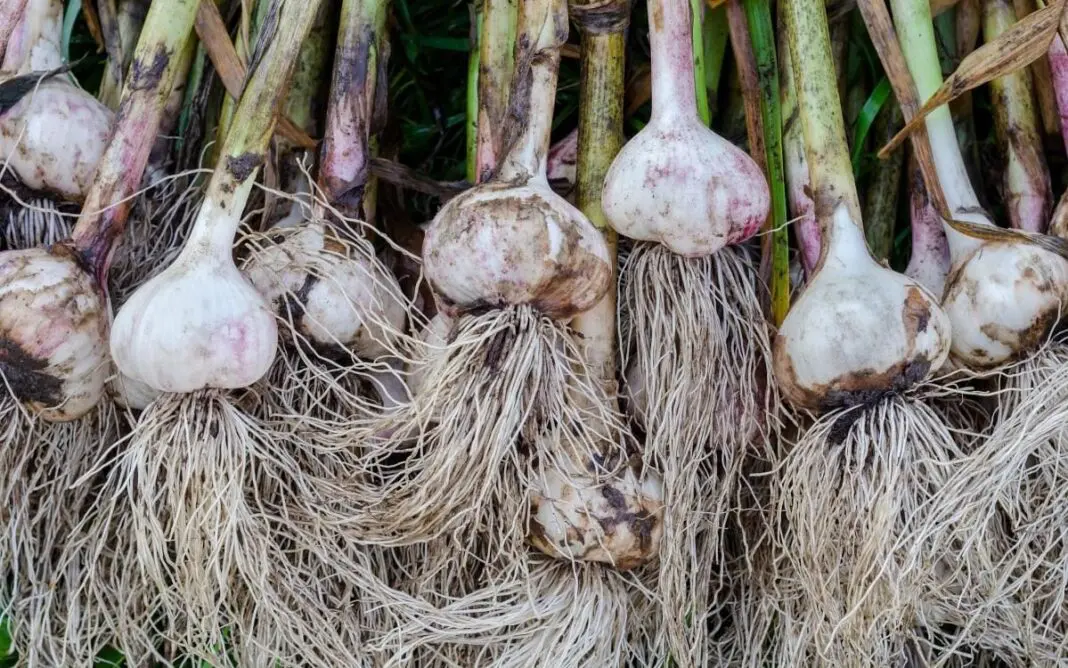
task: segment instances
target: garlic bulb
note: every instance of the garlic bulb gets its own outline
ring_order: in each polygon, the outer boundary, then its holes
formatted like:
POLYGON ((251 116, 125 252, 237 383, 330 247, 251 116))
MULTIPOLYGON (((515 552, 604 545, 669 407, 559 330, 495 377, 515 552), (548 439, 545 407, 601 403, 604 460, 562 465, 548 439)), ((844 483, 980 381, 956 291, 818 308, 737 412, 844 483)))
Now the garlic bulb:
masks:
POLYGON ((25 185, 33 189, 48 191, 70 201, 79 201, 83 199, 110 138, 114 119, 112 112, 86 92, 60 80, 52 79, 41 83, 37 90, 29 92, 18 102, 0 115, 0 162, 6 162, 25 185))
POLYGON ((114 362, 122 373, 161 392, 183 393, 208 388, 230 389, 249 386, 267 373, 276 353, 277 333, 275 319, 261 295, 242 275, 234 264, 230 249, 237 225, 236 218, 209 197, 202 206, 183 251, 168 268, 139 288, 124 304, 114 322, 110 342, 114 362))
MULTIPOLYGON (((947 224, 945 228, 951 259, 951 270, 946 282, 943 304, 952 324, 953 335, 952 355, 956 361, 974 369, 993 367, 1023 355, 1042 342, 1068 308, 1068 260, 998 228, 983 211, 968 176, 949 109, 943 105, 930 113, 925 120, 938 182, 950 214, 955 220, 986 228, 988 232, 968 236, 947 224)), ((935 36, 927 6, 895 3, 894 17, 903 45, 903 52, 921 102, 931 98, 943 83, 935 36)))
POLYGON ((588 309, 598 302, 608 288, 612 275, 607 247, 600 232, 577 210, 550 190, 543 173, 525 183, 495 182, 476 187, 452 199, 441 209, 427 233, 424 244, 424 268, 435 292, 442 300, 444 309, 453 313, 485 307, 496 307, 509 304, 528 304, 553 318, 564 319, 588 309))
MULTIPOLYGON (((346 242, 319 220, 299 227, 271 231, 269 244, 253 252, 243 270, 246 276, 283 319, 292 319, 295 330, 319 347, 341 346, 352 350, 359 358, 372 359, 388 354, 395 349, 395 341, 404 327, 406 315, 403 295, 396 279, 371 257, 367 257, 355 243, 346 242)), ((291 333, 283 328, 284 337, 291 333)))
MULTIPOLYGON (((952 353, 955 359, 974 369, 993 367, 1035 348, 1044 342, 1050 330, 1068 310, 1068 260, 1050 251, 1023 241, 985 241, 962 258, 955 252, 954 269, 942 301, 953 327, 952 353)), ((959 249, 961 241, 950 234, 950 245, 959 249)))
POLYGON ((528 118, 518 142, 505 157, 495 178, 448 201, 435 217, 426 234, 423 248, 424 270, 443 307, 451 316, 469 310, 526 304, 555 319, 567 319, 594 306, 608 290, 613 275, 608 248, 601 233, 579 211, 549 188, 546 160, 556 86, 558 54, 555 48, 536 53, 531 70, 532 79, 528 118))
POLYGON ((58 245, 50 249, 40 248, 0 253, 0 352, 0 376, 18 399, 49 421, 73 420, 88 413, 101 398, 109 371, 106 342, 108 313, 106 303, 90 276, 77 262, 64 245, 58 245))
POLYGON ((532 497, 533 512, 531 517, 530 540, 535 547, 549 556, 607 563, 624 570, 636 567, 653 559, 658 553, 663 531, 663 514, 664 498, 662 484, 658 476, 649 470, 641 479, 629 466, 620 475, 607 479, 597 479, 585 473, 574 471, 564 473, 553 468, 544 472, 536 485, 532 497))
POLYGON ((776 377, 786 397, 797 406, 820 409, 846 404, 891 390, 905 389, 940 367, 949 353, 951 328, 948 316, 938 307, 937 300, 915 281, 878 264, 870 257, 862 231, 851 219, 847 206, 841 204, 834 212, 829 229, 831 240, 825 240, 826 253, 814 276, 789 313, 775 339, 773 352, 776 377))
POLYGON ((693 23, 688 0, 649 0, 649 14, 653 91, 653 110, 649 124, 623 147, 607 173, 602 195, 602 207, 614 230, 633 239, 662 243, 676 254, 687 257, 707 256, 726 245, 738 243, 754 235, 770 213, 770 191, 760 167, 747 154, 707 128, 698 115, 694 87, 691 33, 693 23))

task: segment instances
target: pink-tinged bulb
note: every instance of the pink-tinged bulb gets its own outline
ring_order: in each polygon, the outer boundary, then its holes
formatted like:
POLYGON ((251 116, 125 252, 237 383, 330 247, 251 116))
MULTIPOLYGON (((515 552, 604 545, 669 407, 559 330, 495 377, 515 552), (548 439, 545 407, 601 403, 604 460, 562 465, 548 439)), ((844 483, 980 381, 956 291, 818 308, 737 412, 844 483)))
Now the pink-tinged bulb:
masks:
POLYGON ((0 375, 18 400, 45 419, 52 421, 74 420, 88 413, 101 398, 110 369, 107 344, 108 311, 106 303, 88 273, 83 270, 63 246, 52 249, 39 248, 0 253, 0 375))
POLYGON ((608 290, 612 277, 608 248, 601 233, 576 209, 550 190, 544 179, 536 178, 519 187, 510 183, 492 183, 474 188, 450 200, 440 211, 427 231, 423 246, 424 269, 445 310, 454 314, 480 308, 527 304, 554 318, 567 319, 594 306, 608 290))
POLYGON ((110 344, 113 360, 122 374, 159 392, 186 393, 210 388, 231 389, 250 386, 267 373, 276 355, 278 333, 275 318, 264 299, 234 265, 230 247, 237 223, 231 214, 209 199, 203 203, 190 237, 178 258, 165 270, 137 289, 122 306, 112 326, 110 344))
POLYGON ((619 233, 630 238, 661 243, 678 255, 689 257, 707 256, 725 246, 748 240, 761 228, 770 213, 770 192, 764 176, 758 165, 744 152, 702 125, 696 115, 666 114, 656 118, 623 147, 607 174, 602 196, 602 206, 611 225, 619 233))
POLYGON ((6 162, 24 184, 32 189, 48 191, 68 201, 81 201, 90 186, 98 163, 110 138, 114 117, 110 110, 86 92, 58 79, 43 82, 36 91, 29 93, 0 117, 0 161, 6 162))

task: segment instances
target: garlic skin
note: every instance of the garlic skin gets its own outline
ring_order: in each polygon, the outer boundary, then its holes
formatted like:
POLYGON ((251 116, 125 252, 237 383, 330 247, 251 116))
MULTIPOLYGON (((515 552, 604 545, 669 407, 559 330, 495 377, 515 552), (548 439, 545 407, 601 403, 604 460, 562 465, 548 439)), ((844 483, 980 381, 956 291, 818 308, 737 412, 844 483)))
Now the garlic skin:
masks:
POLYGON ((50 192, 69 201, 81 201, 87 192, 111 134, 114 116, 108 108, 84 91, 58 79, 52 79, 42 83, 36 91, 30 92, 0 117, 0 162, 6 162, 24 184, 30 188, 50 192))
POLYGON ((555 319, 567 319, 594 306, 609 289, 613 277, 608 248, 601 233, 575 208, 550 190, 542 169, 541 176, 532 177, 524 183, 494 182, 473 188, 450 200, 439 212, 427 231, 423 248, 424 270, 444 309, 452 316, 471 309, 527 304, 555 319))
POLYGON ((619 477, 610 480, 598 479, 583 473, 564 473, 552 468, 543 473, 532 495, 532 514, 530 522, 530 542, 538 549, 551 557, 608 563, 623 571, 635 568, 657 557, 663 533, 663 515, 664 499, 662 482, 654 472, 648 471, 642 480, 629 465, 619 477))
POLYGON ((943 365, 951 345, 951 322, 930 293, 915 281, 878 264, 869 255, 862 231, 852 221, 844 204, 834 211, 832 232, 836 237, 806 288, 792 308, 774 340, 773 353, 775 376, 787 399, 799 407, 818 409, 847 405, 884 392, 905 389, 943 365))
POLYGON ((261 295, 242 275, 232 260, 229 246, 237 225, 225 210, 208 198, 203 204, 189 239, 180 255, 169 267, 140 287, 124 304, 113 324, 110 341, 114 362, 122 373, 160 392, 186 393, 208 388, 231 389, 250 386, 266 374, 275 358, 278 336, 275 319, 261 295))
POLYGON ((751 237, 760 229, 770 212, 770 192, 761 169, 747 154, 703 125, 696 114, 662 114, 656 117, 622 148, 608 172, 602 194, 602 206, 613 228, 621 234, 634 239, 662 243, 674 253, 686 257, 705 257, 727 245, 739 243, 751 237))
POLYGON ((950 276, 942 304, 953 326, 952 354, 954 359, 973 369, 990 368, 1009 361, 1019 354, 1033 349, 1044 342, 1050 330, 1068 310, 1068 260, 1032 244, 1016 241, 986 241, 963 260, 950 276))
POLYGON ((58 245, 50 249, 38 248, 0 253, 0 374, 17 399, 47 421, 70 421, 87 414, 101 398, 109 371, 107 341, 108 307, 89 274, 77 263, 65 246, 58 245))
POLYGON ((118 405, 133 410, 143 410, 162 393, 141 382, 135 380, 121 373, 118 373, 109 380, 108 386, 110 394, 118 405))
MULTIPOLYGON (((244 267, 244 274, 284 320, 292 317, 295 330, 319 347, 345 346, 362 359, 374 359, 391 353, 406 321, 405 301, 397 280, 377 263, 362 255, 321 222, 314 222, 298 227, 272 231, 265 246, 254 251, 244 267)), ((287 328, 282 329, 283 336, 292 336, 287 328)))

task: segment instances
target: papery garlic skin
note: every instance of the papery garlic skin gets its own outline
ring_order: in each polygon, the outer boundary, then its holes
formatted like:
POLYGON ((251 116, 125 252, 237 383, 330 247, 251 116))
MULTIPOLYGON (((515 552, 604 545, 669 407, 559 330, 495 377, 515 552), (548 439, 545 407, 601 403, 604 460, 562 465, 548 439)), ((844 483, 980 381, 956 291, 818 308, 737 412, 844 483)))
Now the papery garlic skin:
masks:
MULTIPOLYGON (((318 221, 270 234, 277 242, 254 251, 245 266, 244 273, 283 320, 292 318, 296 331, 320 347, 341 346, 352 350, 359 358, 372 359, 389 354, 395 349, 395 343, 405 324, 406 312, 403 294, 395 277, 369 258, 362 256, 318 221)), ((288 337, 291 333, 284 328, 283 335, 288 337)))
POLYGON ((537 482, 532 496, 531 543, 542 552, 552 557, 608 563, 621 570, 632 569, 657 557, 663 533, 663 516, 664 498, 662 482, 654 472, 648 470, 642 479, 629 466, 619 476, 608 479, 596 479, 584 473, 564 473, 555 469, 546 470, 537 482))
POLYGON ((117 404, 126 408, 134 410, 143 410, 162 393, 152 388, 146 384, 124 375, 120 371, 109 382, 109 391, 117 404))
POLYGON ((611 225, 620 234, 634 239, 662 243, 674 253, 686 257, 705 257, 727 245, 739 243, 751 237, 760 229, 770 212, 770 191, 761 169, 746 153, 702 125, 696 115, 665 115, 654 119, 623 147, 607 173, 602 194, 602 206, 611 225))
POLYGON ((442 307, 452 315, 478 308, 526 304, 555 319, 565 319, 593 307, 610 287, 612 272, 608 248, 601 233, 571 205, 551 191, 543 178, 531 178, 524 186, 501 181, 476 187, 450 200, 438 213, 426 234, 423 251, 424 269, 432 287, 442 301, 442 307))
POLYGON ((182 252, 172 265, 134 292, 120 310, 113 325, 110 342, 114 362, 122 373, 160 392, 185 393, 207 388, 230 389, 250 386, 265 375, 273 362, 277 346, 277 329, 275 319, 264 299, 234 265, 230 252, 230 244, 236 224, 223 209, 209 199, 204 202, 190 238, 182 252))
POLYGON ((69 421, 87 414, 101 398, 109 371, 107 340, 108 307, 91 277, 74 259, 64 245, 52 249, 38 248, 0 253, 0 375, 18 400, 48 421, 69 421))
POLYGON ((6 162, 23 183, 29 188, 50 192, 70 201, 81 201, 90 186, 98 164, 110 138, 114 116, 108 108, 84 91, 62 81, 54 79, 42 83, 36 91, 29 93, 0 117, 0 162, 6 162))
POLYGON ((936 298, 915 281, 878 264, 868 254, 862 231, 851 221, 845 205, 834 212, 834 232, 842 242, 831 245, 819 268, 788 314, 775 339, 773 353, 776 378, 786 398, 799 407, 822 409, 862 401, 867 395, 905 389, 942 366, 949 353, 951 342, 950 318, 939 308, 936 298))
POLYGON ((989 368, 1009 361, 1018 355, 1042 344, 1051 329, 1068 312, 1068 260, 1032 244, 1014 241, 987 241, 965 258, 950 276, 943 304, 953 326, 952 357, 973 369, 989 368))

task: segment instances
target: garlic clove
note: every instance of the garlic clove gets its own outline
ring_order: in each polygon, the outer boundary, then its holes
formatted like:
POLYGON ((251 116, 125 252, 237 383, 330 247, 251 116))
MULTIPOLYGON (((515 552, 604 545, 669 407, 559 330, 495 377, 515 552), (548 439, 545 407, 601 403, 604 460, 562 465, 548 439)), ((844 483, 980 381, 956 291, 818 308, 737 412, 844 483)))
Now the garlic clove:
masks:
POLYGON ((535 178, 520 186, 510 183, 491 183, 471 189, 452 199, 440 210, 426 234, 423 252, 425 272, 443 307, 454 315, 463 311, 487 307, 527 304, 555 319, 565 319, 593 307, 609 289, 612 277, 608 248, 601 234, 580 212, 550 190, 542 179, 535 178))
POLYGON ((770 191, 761 169, 747 154, 703 125, 695 115, 666 115, 656 118, 625 145, 613 162, 606 177, 602 195, 602 206, 611 225, 619 233, 630 238, 664 244, 674 253, 687 257, 707 256, 725 246, 746 240, 757 232, 770 213, 770 191))
POLYGON ((38 248, 0 253, 0 376, 16 397, 48 421, 67 421, 87 414, 102 397, 109 370, 106 340, 109 308, 89 274, 82 269, 65 246, 58 245, 50 249, 38 248))
POLYGON ((114 362, 122 373, 160 392, 185 393, 207 388, 232 389, 251 385, 265 375, 273 362, 277 345, 277 329, 274 317, 258 292, 239 272, 228 255, 192 258, 189 253, 200 249, 192 242, 172 265, 139 288, 122 307, 113 324, 110 342, 114 362))
POLYGON ((835 218, 846 217, 837 224, 836 232, 850 237, 832 249, 788 314, 775 339, 773 351, 775 375, 787 399, 801 407, 822 409, 859 402, 885 392, 905 389, 941 367, 949 353, 951 334, 950 318, 939 307, 936 299, 914 280, 877 264, 867 252, 862 231, 848 219, 848 212, 844 206, 835 211, 835 218))
POLYGON ((0 162, 6 162, 23 183, 30 188, 51 192, 69 201, 80 201, 88 190, 98 163, 110 138, 114 116, 108 108, 84 91, 57 78, 44 82, 0 116, 0 162))
MULTIPOLYGON (((296 330, 319 347, 343 346, 352 350, 362 359, 374 359, 394 352, 396 340, 404 328, 406 319, 405 301, 397 279, 372 258, 362 255, 355 246, 340 239, 319 221, 295 228, 271 231, 269 244, 253 252, 244 269, 245 274, 283 319, 293 319, 296 330)), ((283 328, 284 337, 291 333, 283 328)))
POLYGON ((1068 304, 1068 260, 1037 246, 1028 243, 988 241, 964 259, 950 276, 942 305, 949 316, 953 329, 952 356, 972 369, 988 368, 1009 361, 1019 354, 1041 345, 1052 327, 1063 317, 1068 304))
POLYGON ((533 495, 530 540, 537 549, 552 557, 609 563, 622 570, 632 569, 657 557, 663 532, 663 486, 658 476, 650 471, 641 479, 631 467, 626 467, 620 476, 609 479, 599 479, 583 474, 566 474, 556 469, 544 471, 533 495))

